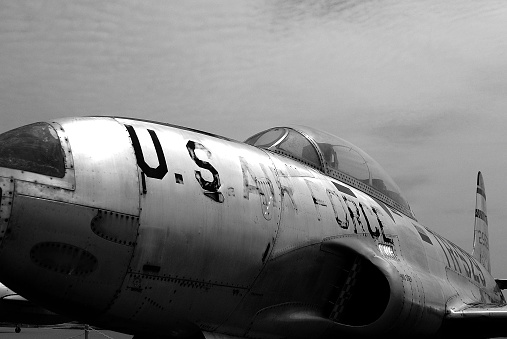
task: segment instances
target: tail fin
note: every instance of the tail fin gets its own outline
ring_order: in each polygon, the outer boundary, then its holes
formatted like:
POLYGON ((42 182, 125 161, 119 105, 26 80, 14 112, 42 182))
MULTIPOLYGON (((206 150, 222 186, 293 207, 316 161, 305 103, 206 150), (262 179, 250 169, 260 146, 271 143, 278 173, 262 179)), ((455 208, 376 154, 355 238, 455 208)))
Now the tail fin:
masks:
POLYGON ((476 206, 475 211, 474 241, 473 246, 473 251, 472 255, 491 273, 489 246, 488 225, 487 218, 486 195, 483 178, 481 172, 478 172, 477 181, 476 206))

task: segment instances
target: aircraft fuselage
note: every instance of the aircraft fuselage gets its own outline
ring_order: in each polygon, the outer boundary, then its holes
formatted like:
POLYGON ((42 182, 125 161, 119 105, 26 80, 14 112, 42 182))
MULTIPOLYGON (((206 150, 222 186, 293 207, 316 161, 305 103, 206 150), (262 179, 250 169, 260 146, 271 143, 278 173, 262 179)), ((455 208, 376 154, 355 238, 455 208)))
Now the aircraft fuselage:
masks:
POLYGON ((339 334, 404 336, 413 333, 428 335, 438 332, 446 311, 455 302, 501 302, 503 297, 493 278, 479 262, 457 246, 421 225, 412 217, 338 178, 287 156, 209 134, 174 126, 129 119, 97 117, 62 119, 50 123, 56 134, 49 132, 62 146, 63 168, 50 175, 17 168, 0 167, 0 187, 2 191, 0 262, 0 280, 24 296, 56 312, 76 319, 132 334, 189 337, 204 330, 209 336, 229 335, 237 337, 294 338, 323 337, 339 334))

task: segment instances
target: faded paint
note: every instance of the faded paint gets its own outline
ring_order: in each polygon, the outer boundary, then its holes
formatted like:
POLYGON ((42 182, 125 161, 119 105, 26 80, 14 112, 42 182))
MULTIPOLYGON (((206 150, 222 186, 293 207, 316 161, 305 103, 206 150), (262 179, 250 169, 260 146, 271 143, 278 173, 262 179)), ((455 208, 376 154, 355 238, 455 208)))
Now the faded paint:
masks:
POLYGON ((207 134, 174 126, 121 118, 78 118, 59 121, 67 150, 67 169, 73 173, 60 182, 36 182, 32 174, 0 169, 1 207, 0 233, 5 234, 0 249, 0 263, 8 271, 0 274, 36 300, 67 312, 82 306, 96 324, 109 325, 114 318, 114 329, 133 333, 144 327, 143 333, 188 335, 199 329, 236 336, 307 337, 313 333, 405 336, 413 331, 430 335, 438 330, 450 305, 455 306, 459 302, 504 302, 493 278, 477 260, 456 246, 374 197, 317 169, 281 154, 207 134), (55 266, 47 259, 67 250, 67 256, 83 267, 94 267, 78 277, 65 273, 73 268, 62 263, 55 266), (44 276, 47 281, 32 292, 29 276, 44 276), (371 300, 374 307, 363 309, 356 306, 371 300), (14 251, 21 251, 20 262, 11 260, 14 251), (55 295, 54 279, 62 295, 55 295), (99 130, 96 141, 86 143, 99 130), (28 253, 35 253, 36 258, 29 259, 28 253), (372 278, 378 289, 370 287, 372 278))

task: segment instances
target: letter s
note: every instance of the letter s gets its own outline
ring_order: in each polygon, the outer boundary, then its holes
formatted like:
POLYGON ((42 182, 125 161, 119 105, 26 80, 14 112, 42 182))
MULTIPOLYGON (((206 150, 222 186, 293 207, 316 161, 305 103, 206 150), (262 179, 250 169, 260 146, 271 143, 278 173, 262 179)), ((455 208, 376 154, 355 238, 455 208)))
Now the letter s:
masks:
POLYGON ((209 171, 213 177, 213 181, 208 181, 203 178, 200 171, 196 170, 195 175, 196 179, 202 188, 207 191, 212 192, 217 192, 221 185, 219 174, 217 170, 208 162, 198 158, 195 152, 196 148, 205 151, 210 158, 211 152, 203 145, 197 142, 191 140, 187 142, 186 146, 189 154, 192 159, 199 167, 209 171))

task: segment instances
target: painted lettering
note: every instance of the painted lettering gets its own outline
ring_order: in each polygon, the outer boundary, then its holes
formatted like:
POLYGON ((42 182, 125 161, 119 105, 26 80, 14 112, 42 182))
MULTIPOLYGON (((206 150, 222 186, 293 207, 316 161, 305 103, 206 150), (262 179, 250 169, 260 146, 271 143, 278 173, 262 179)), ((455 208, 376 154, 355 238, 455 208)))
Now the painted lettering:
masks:
POLYGON ((131 138, 135 153, 138 166, 139 166, 145 175, 151 178, 159 179, 163 179, 168 172, 168 170, 164 154, 159 140, 156 134, 156 132, 150 129, 147 130, 150 135, 155 148, 155 149, 159 164, 158 167, 154 168, 151 167, 146 163, 140 143, 135 130, 131 125, 125 125, 126 128, 131 138))
POLYGON ((212 155, 210 151, 203 145, 201 143, 189 140, 186 145, 187 150, 191 158, 197 166, 210 172, 212 176, 213 180, 209 181, 203 178, 202 174, 199 170, 195 170, 195 177, 200 186, 205 191, 204 194, 213 200, 222 203, 224 200, 223 194, 218 191, 221 186, 220 177, 218 172, 213 165, 212 165, 207 161, 199 158, 196 154, 196 150, 200 150, 204 152, 209 159, 212 155))
POLYGON ((267 170, 262 164, 260 164, 261 168, 266 176, 265 178, 258 178, 248 163, 243 157, 239 157, 243 176, 243 180, 244 192, 243 197, 248 200, 251 193, 255 193, 259 195, 263 217, 267 220, 271 220, 273 207, 275 206, 275 193, 273 185, 271 181, 268 177, 267 170), (250 183, 251 180, 254 183, 250 183))
POLYGON ((324 200, 318 197, 316 193, 318 191, 318 187, 312 182, 305 178, 305 182, 309 190, 312 197, 317 214, 317 217, 319 221, 322 219, 321 214, 319 208, 319 206, 326 207, 327 205, 324 200))
POLYGON ((281 198, 281 204, 283 204, 283 200, 287 197, 289 198, 291 203, 293 207, 296 212, 298 211, 298 207, 294 198, 294 190, 289 179, 287 174, 280 170, 279 174, 277 175, 278 179, 278 185, 280 190, 281 198))
POLYGON ((249 195, 252 193, 259 193, 259 189, 257 185, 257 178, 255 174, 252 169, 251 169, 249 164, 243 157, 239 157, 242 171, 244 192, 243 197, 248 200, 249 200, 249 195), (254 182, 251 185, 250 181, 254 182))
POLYGON ((435 234, 435 239, 436 239, 445 255, 447 260, 447 267, 456 271, 460 270, 459 271, 461 274, 461 268, 460 268, 458 259, 456 254, 452 248, 446 240, 435 234))
POLYGON ((484 286, 486 285, 485 278, 481 268, 477 262, 472 258, 471 257, 471 262, 474 267, 475 265, 475 267, 478 272, 478 277, 480 281, 480 283, 484 286))
POLYGON ((442 242, 443 239, 442 239, 438 236, 436 234, 432 233, 437 241, 437 242, 441 248, 445 256, 447 261, 447 265, 446 266, 450 268, 451 266, 451 262, 449 257, 447 253, 447 251, 442 242))
POLYGON ((486 233, 479 230, 476 231, 477 235, 479 244, 480 244, 485 247, 485 248, 489 250, 489 241, 488 236, 486 233))
POLYGON ((373 239, 375 239, 379 238, 380 234, 380 232, 377 228, 375 231, 373 230, 372 229, 368 218, 365 212, 363 205, 359 201, 359 206, 365 218, 365 219, 367 226, 368 231, 373 239))
POLYGON ((381 212, 374 207, 372 207, 372 211, 375 215, 378 223, 379 225, 380 233, 382 234, 383 240, 385 243, 392 244, 394 243, 392 239, 386 236, 383 223, 380 217, 381 213, 381 212))
POLYGON ((345 211, 345 207, 344 204, 337 193, 331 190, 327 189, 325 189, 334 212, 335 218, 336 221, 339 226, 344 229, 348 229, 349 225, 349 220, 347 215, 345 211), (335 203, 337 199, 339 203, 335 203))
POLYGON ((459 273, 462 273, 461 266, 459 262, 459 258, 458 253, 457 251, 453 249, 452 244, 451 246, 449 242, 445 242, 446 247, 448 250, 448 252, 453 261, 455 271, 459 271, 459 273))
MULTIPOLYGON (((465 274, 468 278, 472 278, 473 269, 467 260, 468 258, 459 247, 452 243, 448 243, 454 250, 454 251, 457 255, 461 261, 465 274)), ((474 278, 477 282, 479 282, 478 280, 474 278)))
POLYGON ((441 247, 445 256, 447 260, 447 267, 459 273, 465 275, 469 279, 474 281, 484 286, 486 283, 485 279, 484 274, 481 267, 473 257, 469 254, 451 242, 433 233, 437 241, 441 247))
POLYGON ((365 232, 364 227, 361 221, 361 215, 358 207, 355 201, 352 200, 345 195, 342 195, 343 201, 344 201, 347 208, 353 224, 354 226, 354 233, 358 234, 358 227, 360 226, 363 232, 365 232))

